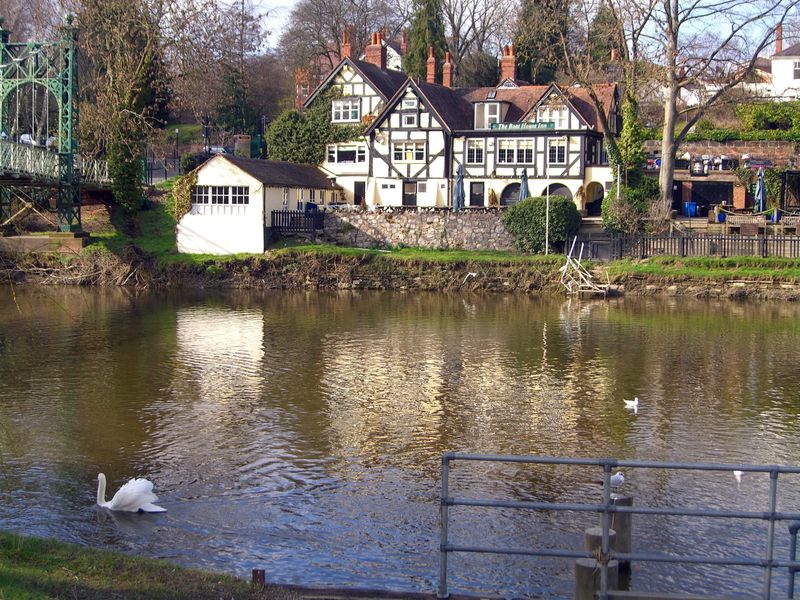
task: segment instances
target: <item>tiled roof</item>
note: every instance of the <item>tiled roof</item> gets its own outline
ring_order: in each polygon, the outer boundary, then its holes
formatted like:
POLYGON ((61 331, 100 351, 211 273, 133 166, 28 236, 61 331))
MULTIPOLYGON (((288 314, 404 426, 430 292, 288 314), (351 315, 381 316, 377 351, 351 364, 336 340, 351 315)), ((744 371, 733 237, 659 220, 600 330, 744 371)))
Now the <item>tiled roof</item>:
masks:
POLYGON ((785 49, 778 53, 773 54, 773 57, 796 57, 800 56, 800 43, 791 46, 785 49))
POLYGON ((444 124, 450 131, 473 128, 473 110, 472 105, 464 100, 457 90, 440 85, 419 81, 416 85, 434 110, 444 120, 444 124))
POLYGON ((280 186, 323 189, 332 189, 336 187, 334 183, 317 167, 313 165, 276 161, 249 159, 228 155, 220 155, 211 160, 225 160, 236 166, 267 186, 280 186))
POLYGON ((519 88, 497 88, 493 87, 471 88, 460 88, 459 93, 470 103, 493 101, 505 102, 510 105, 505 117, 505 122, 518 122, 539 101, 550 86, 536 85, 526 85, 519 88), (493 100, 488 97, 491 91, 495 93, 493 100))

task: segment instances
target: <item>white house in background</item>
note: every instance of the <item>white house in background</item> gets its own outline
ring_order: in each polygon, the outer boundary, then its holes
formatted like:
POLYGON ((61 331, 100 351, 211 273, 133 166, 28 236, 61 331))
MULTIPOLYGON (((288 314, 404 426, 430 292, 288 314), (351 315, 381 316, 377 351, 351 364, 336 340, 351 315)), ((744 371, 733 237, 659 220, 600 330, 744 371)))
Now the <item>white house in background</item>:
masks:
POLYGON ((316 166, 283 162, 248 159, 227 155, 217 155, 198 167, 196 184, 192 191, 191 209, 177 224, 177 244, 179 252, 209 254, 264 253, 271 223, 271 210, 303 210, 309 202, 321 205, 339 202, 339 188, 316 166))

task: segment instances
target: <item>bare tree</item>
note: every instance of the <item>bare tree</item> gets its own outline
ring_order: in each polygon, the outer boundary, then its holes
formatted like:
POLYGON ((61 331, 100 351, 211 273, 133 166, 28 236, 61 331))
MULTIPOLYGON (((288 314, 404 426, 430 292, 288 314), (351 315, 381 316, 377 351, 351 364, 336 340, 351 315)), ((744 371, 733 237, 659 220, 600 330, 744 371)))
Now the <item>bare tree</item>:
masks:
POLYGON ((510 34, 508 30, 509 23, 513 18, 515 4, 511 2, 496 2, 492 0, 444 0, 443 6, 448 45, 457 75, 462 72, 462 64, 467 55, 475 55, 489 51, 493 52, 499 48, 501 41, 506 40, 510 34))
POLYGON ((660 182, 662 200, 671 199, 675 159, 677 148, 691 129, 704 115, 709 108, 717 104, 732 90, 742 83, 752 71, 760 54, 774 39, 777 25, 798 7, 799 0, 661 0, 652 15, 654 25, 646 43, 660 54, 662 67, 660 80, 663 87, 664 113, 660 182), (709 91, 696 106, 681 108, 679 102, 681 91, 692 85, 702 86, 709 91), (682 126, 678 125, 681 114, 688 115, 682 126))

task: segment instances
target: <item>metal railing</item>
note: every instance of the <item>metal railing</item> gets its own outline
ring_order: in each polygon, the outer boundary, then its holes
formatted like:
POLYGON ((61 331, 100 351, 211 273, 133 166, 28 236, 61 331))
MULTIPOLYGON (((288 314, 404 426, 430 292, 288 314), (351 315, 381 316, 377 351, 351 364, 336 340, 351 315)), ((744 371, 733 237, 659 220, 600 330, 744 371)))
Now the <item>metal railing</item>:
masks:
MULTIPOLYGON (((60 175, 60 155, 56 152, 44 147, 5 141, 0 141, 0 172, 50 182, 58 182, 60 175)), ((97 159, 82 160, 75 154, 75 168, 81 175, 82 180, 90 183, 101 184, 107 184, 111 182, 106 161, 97 159)))
MULTIPOLYGON (((487 455, 447 452, 442 457, 442 487, 440 505, 440 568, 438 594, 440 598, 448 598, 448 554, 455 552, 499 554, 559 558, 577 558, 598 559, 600 574, 599 599, 607 600, 609 596, 609 562, 613 560, 760 567, 764 569, 763 598, 769 600, 771 595, 773 569, 787 567, 790 577, 790 586, 794 586, 794 572, 800 569, 800 563, 795 559, 796 540, 791 550, 789 560, 779 560, 774 557, 775 525, 778 521, 800 521, 800 513, 777 511, 778 474, 800 474, 800 467, 769 465, 746 465, 715 463, 681 463, 606 459, 487 455), (661 554, 644 552, 617 553, 610 549, 609 532, 612 513, 747 519, 759 519, 768 521, 766 552, 764 558, 661 554), (611 471, 619 467, 680 470, 762 472, 770 475, 769 510, 760 512, 754 511, 670 507, 623 506, 614 504, 611 497, 611 471), (520 509, 524 510, 592 512, 601 514, 602 537, 600 554, 569 549, 535 549, 456 545, 448 542, 449 508, 455 506, 520 509), (451 497, 449 491, 450 464, 455 461, 471 461, 600 467, 603 471, 603 500, 602 504, 510 501, 451 497)), ((798 525, 790 526, 790 533, 796 539, 798 525)))
POLYGON ((306 211, 273 210, 271 213, 271 227, 278 233, 313 233, 324 228, 324 213, 318 210, 306 211))

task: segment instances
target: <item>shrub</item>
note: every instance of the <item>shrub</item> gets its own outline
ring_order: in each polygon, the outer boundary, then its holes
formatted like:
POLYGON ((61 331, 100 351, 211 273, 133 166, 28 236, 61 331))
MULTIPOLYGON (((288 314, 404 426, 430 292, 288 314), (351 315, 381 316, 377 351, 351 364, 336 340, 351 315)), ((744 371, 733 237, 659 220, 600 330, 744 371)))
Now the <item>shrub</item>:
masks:
POLYGON ((181 155, 180 160, 180 172, 186 174, 193 170, 197 167, 197 162, 196 158, 192 153, 186 152, 181 155))
POLYGON ((611 188, 603 199, 601 210, 604 228, 608 231, 615 233, 626 233, 631 234, 640 230, 643 218, 650 212, 651 205, 659 197, 660 193, 658 180, 652 177, 642 177, 635 188, 622 185, 619 201, 617 195, 616 184, 611 188))
MULTIPOLYGON (((534 197, 521 201, 507 210, 504 215, 504 223, 509 232, 516 236, 515 243, 522 252, 543 253, 545 248, 546 205, 547 199, 543 197, 534 197)), ((577 233, 580 223, 580 217, 576 205, 572 200, 557 196, 550 196, 549 225, 549 247, 561 252, 568 237, 577 233)))
POLYGON ((771 130, 786 131, 800 129, 800 102, 764 102, 739 105, 734 109, 745 130, 771 130))

